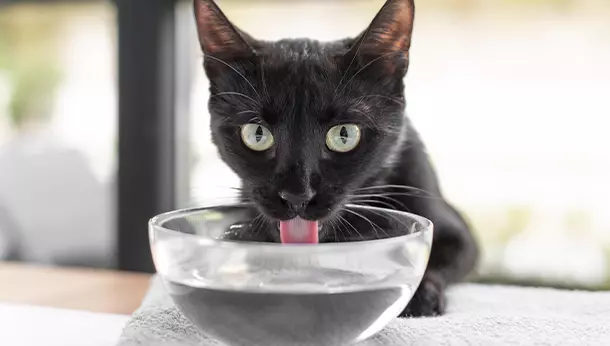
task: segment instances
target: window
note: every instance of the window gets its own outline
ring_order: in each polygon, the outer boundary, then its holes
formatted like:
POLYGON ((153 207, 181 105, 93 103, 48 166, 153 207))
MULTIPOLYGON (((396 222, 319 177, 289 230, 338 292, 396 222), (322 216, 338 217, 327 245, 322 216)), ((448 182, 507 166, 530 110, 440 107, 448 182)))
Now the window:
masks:
POLYGON ((115 265, 114 193, 116 165, 116 106, 115 57, 116 53, 115 12, 111 3, 101 1, 78 3, 22 3, 0 4, 0 259, 10 259, 53 264, 106 267, 115 265))
MULTIPOLYGON (((196 37, 190 0, 70 1, 0 1, 0 257, 50 263, 110 266, 118 263, 122 269, 151 270, 145 222, 155 214, 172 208, 231 201, 240 181, 218 158, 208 130, 207 83, 196 37), (119 202, 114 204, 115 184, 119 202)), ((444 1, 419 1, 410 71, 406 80, 409 115, 425 140, 447 197, 469 217, 484 252, 477 280, 599 289, 610 288, 610 184, 610 139, 607 135, 610 87, 610 4, 601 0, 444 1)), ((217 0, 230 19, 254 36, 265 39, 304 36, 326 40, 356 35, 368 24, 384 0, 324 1, 273 1, 217 0)))

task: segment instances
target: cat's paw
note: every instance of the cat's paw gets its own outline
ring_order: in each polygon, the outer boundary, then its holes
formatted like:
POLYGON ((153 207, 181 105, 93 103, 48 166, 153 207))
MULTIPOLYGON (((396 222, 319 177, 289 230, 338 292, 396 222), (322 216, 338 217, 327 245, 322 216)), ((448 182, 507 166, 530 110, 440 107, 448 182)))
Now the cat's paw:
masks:
POLYGON ((399 316, 402 317, 438 316, 443 314, 445 309, 445 285, 442 279, 437 275, 428 273, 424 277, 413 297, 405 309, 399 316))

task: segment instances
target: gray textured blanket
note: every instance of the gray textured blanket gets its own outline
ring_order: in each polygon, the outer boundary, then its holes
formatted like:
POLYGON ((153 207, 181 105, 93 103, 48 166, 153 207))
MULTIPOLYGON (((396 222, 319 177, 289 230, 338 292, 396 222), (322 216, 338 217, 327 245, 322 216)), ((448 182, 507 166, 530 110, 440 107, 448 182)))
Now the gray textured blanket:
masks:
MULTIPOLYGON (((610 345, 610 292, 598 293, 532 288, 464 284, 453 288, 449 293, 449 306, 445 316, 430 318, 397 319, 378 335, 357 346, 459 345, 610 345)), ((125 328, 120 339, 119 346, 221 346, 221 344, 202 335, 189 323, 173 305, 160 280, 155 278, 141 307, 135 312, 125 328)))

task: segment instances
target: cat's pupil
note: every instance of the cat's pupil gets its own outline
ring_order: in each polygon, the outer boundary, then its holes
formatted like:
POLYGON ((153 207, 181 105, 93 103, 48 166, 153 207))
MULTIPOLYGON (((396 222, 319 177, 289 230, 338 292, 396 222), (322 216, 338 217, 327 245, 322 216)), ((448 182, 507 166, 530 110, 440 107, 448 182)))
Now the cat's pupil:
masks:
POLYGON ((347 142, 348 136, 348 132, 345 126, 342 126, 340 132, 340 138, 343 144, 346 144, 347 142))
POLYGON ((260 142, 262 140, 263 134, 263 130, 261 126, 258 126, 255 132, 255 138, 256 142, 260 142))

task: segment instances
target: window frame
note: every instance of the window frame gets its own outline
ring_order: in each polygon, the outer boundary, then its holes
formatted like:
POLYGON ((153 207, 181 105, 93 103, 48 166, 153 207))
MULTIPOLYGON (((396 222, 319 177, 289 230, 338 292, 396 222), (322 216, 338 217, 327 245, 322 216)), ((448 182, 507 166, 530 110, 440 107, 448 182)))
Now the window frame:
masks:
MULTIPOLYGON (((159 213, 176 208, 177 185, 176 173, 179 169, 177 159, 186 155, 177 155, 176 130, 181 123, 180 130, 185 128, 184 120, 177 119, 176 91, 177 87, 177 70, 176 57, 188 56, 188 45, 176 43, 177 22, 175 16, 178 0, 0 0, 0 7, 22 3, 43 4, 55 4, 111 1, 115 5, 117 22, 118 82, 118 163, 116 211, 116 251, 118 269, 145 272, 155 272, 150 251, 147 226, 150 218, 159 213)), ((181 70, 182 78, 186 74, 181 70)))

